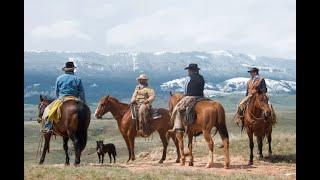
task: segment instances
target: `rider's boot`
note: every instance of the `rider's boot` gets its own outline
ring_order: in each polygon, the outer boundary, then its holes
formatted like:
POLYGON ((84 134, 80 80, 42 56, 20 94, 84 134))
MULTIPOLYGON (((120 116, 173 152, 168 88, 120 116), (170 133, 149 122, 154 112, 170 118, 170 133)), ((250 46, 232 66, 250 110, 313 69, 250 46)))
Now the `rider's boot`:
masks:
POLYGON ((47 120, 44 126, 44 129, 42 131, 43 133, 47 133, 51 131, 52 131, 52 126, 53 128, 52 122, 49 120, 47 120))

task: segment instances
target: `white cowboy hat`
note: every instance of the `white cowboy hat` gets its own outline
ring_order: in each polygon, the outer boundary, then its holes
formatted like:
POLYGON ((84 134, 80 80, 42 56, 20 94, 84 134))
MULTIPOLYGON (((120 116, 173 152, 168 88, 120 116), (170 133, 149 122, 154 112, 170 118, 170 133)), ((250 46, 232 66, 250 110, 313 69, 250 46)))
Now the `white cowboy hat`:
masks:
POLYGON ((147 75, 143 74, 140 74, 142 75, 138 75, 140 76, 135 79, 139 80, 148 80, 148 79, 147 75))

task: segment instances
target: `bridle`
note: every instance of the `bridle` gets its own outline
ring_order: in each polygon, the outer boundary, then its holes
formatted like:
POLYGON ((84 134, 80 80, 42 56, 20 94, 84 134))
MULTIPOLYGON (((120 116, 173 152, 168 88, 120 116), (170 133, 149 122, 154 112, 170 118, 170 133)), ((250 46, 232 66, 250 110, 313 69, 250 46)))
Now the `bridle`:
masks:
MULTIPOLYGON (((258 120, 264 120, 267 118, 263 116, 261 117, 257 117, 251 112, 253 111, 248 110, 249 114, 251 119, 258 120)), ((254 99, 257 101, 258 101, 258 105, 261 109, 262 106, 261 103, 259 99, 258 100, 254 99)), ((260 98, 256 96, 259 96, 256 94, 255 93, 254 97, 251 98, 250 101, 254 100, 252 99, 255 98, 260 98)), ((252 103, 254 103, 253 101, 252 103)))
POLYGON ((46 100, 44 100, 40 102, 38 106, 38 121, 42 119, 42 116, 46 107, 51 103, 46 100))

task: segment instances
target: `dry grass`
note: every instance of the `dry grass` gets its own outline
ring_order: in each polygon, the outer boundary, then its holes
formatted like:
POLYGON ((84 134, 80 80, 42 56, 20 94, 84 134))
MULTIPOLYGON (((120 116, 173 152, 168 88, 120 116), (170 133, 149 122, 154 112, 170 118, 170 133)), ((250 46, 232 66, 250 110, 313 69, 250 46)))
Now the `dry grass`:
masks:
MULTIPOLYGON (((25 147, 24 151, 25 157, 25 179, 295 179, 296 159, 296 134, 295 111, 278 112, 279 122, 274 129, 272 147, 273 145, 273 157, 262 161, 254 160, 255 165, 250 169, 245 166, 248 160, 249 150, 247 137, 245 133, 241 136, 239 130, 233 123, 231 119, 232 115, 228 114, 227 124, 230 135, 230 143, 231 169, 226 170, 222 168, 223 164, 223 154, 222 149, 215 148, 215 163, 214 168, 208 169, 204 168, 207 159, 208 151, 207 146, 202 137, 198 137, 193 149, 195 158, 194 167, 181 167, 173 162, 176 156, 175 152, 175 148, 171 140, 169 144, 167 159, 163 164, 158 164, 162 151, 162 145, 157 133, 148 139, 140 138, 136 139, 136 161, 130 165, 125 163, 128 157, 128 153, 123 139, 119 132, 115 121, 92 121, 89 128, 89 136, 87 146, 83 153, 81 167, 67 166, 63 165, 65 157, 63 151, 61 138, 53 139, 51 143, 51 152, 46 156, 45 165, 41 166, 37 165, 39 158, 35 160, 35 155, 38 143, 38 134, 39 130, 36 122, 31 122, 25 123, 25 147), (109 160, 106 156, 104 165, 97 165, 98 159, 96 154, 87 155, 95 151, 95 141, 100 139, 106 142, 113 142, 116 146, 118 155, 116 164, 108 164, 109 160)), ((71 163, 75 159, 71 144, 69 142, 69 151, 71 155, 71 163)), ((220 143, 220 138, 218 134, 214 138, 216 143, 220 143)), ((265 141, 264 146, 264 154, 267 155, 267 146, 265 141)), ((255 144, 254 155, 256 155, 257 145, 255 144)))

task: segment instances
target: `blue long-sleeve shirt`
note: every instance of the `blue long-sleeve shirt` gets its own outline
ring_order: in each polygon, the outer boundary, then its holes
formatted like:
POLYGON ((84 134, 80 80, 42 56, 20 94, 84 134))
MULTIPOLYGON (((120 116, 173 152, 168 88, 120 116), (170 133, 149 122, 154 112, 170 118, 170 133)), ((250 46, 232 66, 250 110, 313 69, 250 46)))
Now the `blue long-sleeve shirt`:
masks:
POLYGON ((85 95, 83 85, 81 79, 72 72, 67 72, 64 74, 59 76, 56 81, 56 94, 57 98, 60 98, 66 96, 74 96, 81 99, 81 100, 85 102, 85 95))

